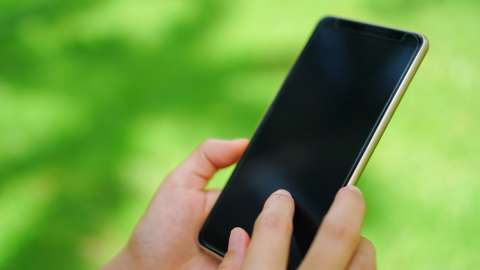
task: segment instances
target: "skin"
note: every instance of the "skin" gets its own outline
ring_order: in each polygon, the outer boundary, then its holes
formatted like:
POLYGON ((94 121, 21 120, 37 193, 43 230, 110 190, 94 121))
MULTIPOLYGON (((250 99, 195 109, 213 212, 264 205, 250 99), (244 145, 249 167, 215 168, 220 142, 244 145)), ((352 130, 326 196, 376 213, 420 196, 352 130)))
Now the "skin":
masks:
MULTIPOLYGON (((286 269, 293 223, 294 203, 292 196, 285 190, 277 190, 266 201, 262 211, 257 218, 251 238, 242 228, 235 228, 231 231, 227 253, 221 262, 205 252, 195 242, 201 227, 219 194, 219 190, 205 190, 206 185, 216 171, 236 163, 246 148, 248 141, 243 139, 226 141, 210 139, 204 142, 181 164, 168 175, 154 196, 148 208, 135 229, 126 247, 102 269, 108 270, 113 269, 139 269, 143 270, 182 269, 208 270, 213 269, 231 270, 286 269)), ((371 270, 376 269, 375 251, 371 242, 360 236, 365 210, 364 199, 359 189, 351 185, 340 189, 331 208, 325 218, 299 270, 344 270, 371 270)))

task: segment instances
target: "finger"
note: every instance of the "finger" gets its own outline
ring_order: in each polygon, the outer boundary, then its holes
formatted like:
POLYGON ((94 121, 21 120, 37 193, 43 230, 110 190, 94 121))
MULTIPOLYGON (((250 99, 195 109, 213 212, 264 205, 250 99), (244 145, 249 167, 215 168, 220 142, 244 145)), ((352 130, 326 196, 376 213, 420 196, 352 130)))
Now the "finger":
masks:
POLYGON ((218 198, 221 191, 218 189, 211 189, 206 192, 206 198, 205 209, 204 214, 207 215, 209 214, 213 206, 218 198))
POLYGON ((251 241, 247 253, 243 269, 286 269, 287 266, 292 228, 294 209, 294 202, 291 194, 284 190, 278 190, 271 195, 266 201, 262 211, 258 217, 255 223, 251 241))
POLYGON ((360 240, 360 234, 364 216, 365 208, 363 197, 359 189, 353 186, 349 186, 341 189, 338 193, 329 211, 325 217, 315 238, 302 264, 300 269, 345 269, 351 259, 360 240))
POLYGON ((181 164, 167 177, 165 184, 168 185, 178 186, 196 189, 203 189, 208 181, 217 170, 231 165, 237 161, 243 153, 249 141, 245 139, 229 140, 209 139, 204 142, 181 164))
POLYGON ((237 227, 232 230, 230 234, 228 249, 218 269, 221 270, 240 270, 245 257, 249 241, 249 237, 247 233, 242 229, 237 227))
POLYGON ((362 238, 358 246, 349 266, 347 270, 376 270, 376 258, 375 249, 372 243, 366 238, 362 238))

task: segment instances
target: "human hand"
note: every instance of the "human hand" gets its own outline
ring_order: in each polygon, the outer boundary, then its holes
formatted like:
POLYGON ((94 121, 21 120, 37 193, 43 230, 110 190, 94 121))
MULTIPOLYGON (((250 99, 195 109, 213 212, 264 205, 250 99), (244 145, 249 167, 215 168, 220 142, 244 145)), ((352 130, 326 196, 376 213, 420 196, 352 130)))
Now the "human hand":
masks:
MULTIPOLYGON (((309 250, 299 268, 301 270, 376 270, 375 253, 373 245, 366 239, 361 236, 361 227, 363 222, 365 207, 363 197, 359 189, 353 186, 346 186, 339 191, 329 211, 325 217, 309 250)), ((245 258, 239 267, 236 249, 243 250, 242 246, 236 248, 230 241, 229 248, 221 264, 220 269, 227 270, 285 269, 287 265, 293 224, 294 202, 290 194, 284 190, 280 190, 273 193, 266 201, 262 211, 255 222, 252 238, 249 242, 245 258)), ((239 230, 237 227, 232 232, 230 238, 239 230)))
MULTIPOLYGON (((217 269, 219 261, 203 251, 195 242, 202 225, 219 194, 219 190, 205 190, 208 181, 217 170, 228 166, 236 162, 243 153, 248 143, 245 139, 227 141, 211 139, 204 142, 181 164, 169 174, 161 185, 134 231, 126 247, 109 263, 103 268, 107 270, 114 269, 164 270, 186 269, 204 270, 217 269)), ((238 234, 240 243, 244 245, 245 250, 249 238, 247 232, 242 231, 238 234)))
MULTIPOLYGON (((204 191, 206 183, 219 168, 226 167, 236 162, 243 152, 247 144, 246 140, 225 141, 221 140, 207 140, 193 154, 168 176, 157 192, 143 217, 137 226, 128 244, 104 269, 221 269, 228 270, 251 269, 285 269, 287 264, 294 205, 292 197, 285 191, 276 192, 266 201, 264 209, 257 219, 251 241, 244 229, 236 228, 231 231, 228 251, 222 262, 203 252, 196 243, 198 233, 211 208, 219 194, 218 190, 204 191)), ((352 186, 341 190, 320 229, 301 267, 302 270, 317 269, 375 269, 375 257, 373 247, 367 240, 360 238, 360 229, 363 218, 364 204, 360 191, 352 186)))

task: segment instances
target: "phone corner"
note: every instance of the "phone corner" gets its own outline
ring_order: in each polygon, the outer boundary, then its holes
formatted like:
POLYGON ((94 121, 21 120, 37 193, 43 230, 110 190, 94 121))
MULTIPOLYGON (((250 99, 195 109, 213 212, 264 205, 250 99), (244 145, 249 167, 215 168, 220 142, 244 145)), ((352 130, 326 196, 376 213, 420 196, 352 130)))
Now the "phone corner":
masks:
POLYGON ((409 33, 414 36, 418 43, 417 45, 419 49, 420 50, 425 52, 428 51, 430 42, 426 35, 422 33, 414 32, 409 33))
POLYGON ((204 248, 208 245, 206 241, 204 236, 204 232, 203 227, 202 228, 199 232, 196 238, 196 241, 197 245, 203 248, 204 248))
POLYGON ((317 25, 317 26, 333 24, 338 20, 338 17, 335 16, 330 14, 326 14, 326 15, 321 17, 318 22, 317 25))
POLYGON ((429 50, 430 46, 430 41, 427 36, 423 34, 419 34, 422 40, 422 45, 425 52, 425 53, 429 50))
POLYGON ((211 245, 207 242, 202 233, 203 232, 200 232, 197 237, 196 240, 198 247, 205 252, 215 258, 219 260, 222 260, 223 256, 223 254, 219 253, 216 249, 211 247, 211 245))

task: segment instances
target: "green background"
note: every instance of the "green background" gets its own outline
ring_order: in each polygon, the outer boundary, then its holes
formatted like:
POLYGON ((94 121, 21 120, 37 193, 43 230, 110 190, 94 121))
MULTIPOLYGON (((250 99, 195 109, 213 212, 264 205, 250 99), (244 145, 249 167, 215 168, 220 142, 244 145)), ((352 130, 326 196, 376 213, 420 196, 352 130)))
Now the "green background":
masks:
MULTIPOLYGON (((379 145, 360 182, 368 203, 367 221, 364 232, 377 246, 379 269, 476 269, 480 263, 480 174, 478 170, 480 163, 480 96, 476 81, 480 75, 480 1, 400 0, 334 0, 328 1, 244 0, 120 0, 116 1, 82 0, 1 0, 0 5, 0 269, 88 269, 98 267, 112 256, 125 242, 163 176, 185 157, 195 146, 208 137, 234 138, 250 136, 319 18, 331 14, 399 27, 425 33, 431 41, 431 49, 379 145)), ((213 185, 221 186, 229 175, 224 171, 214 179, 213 185)))

